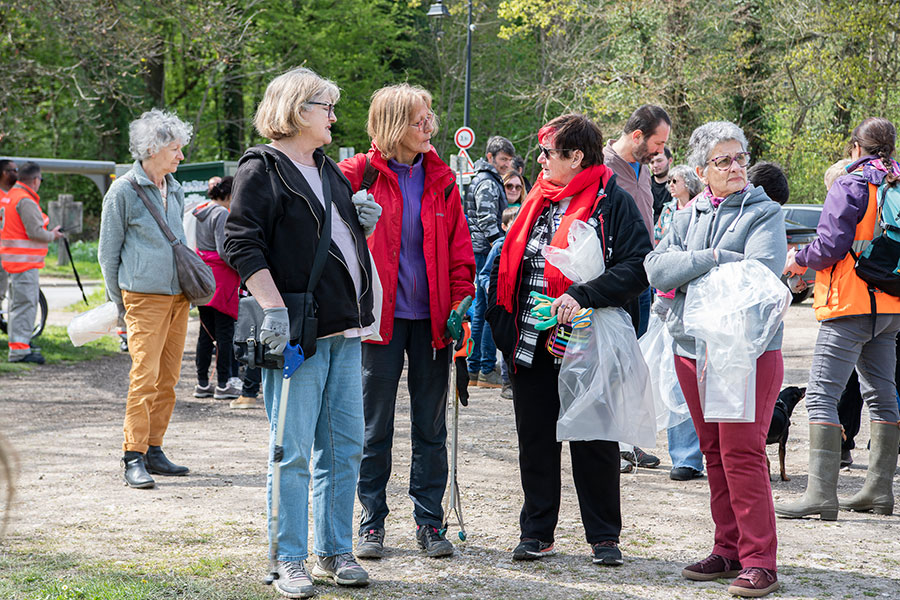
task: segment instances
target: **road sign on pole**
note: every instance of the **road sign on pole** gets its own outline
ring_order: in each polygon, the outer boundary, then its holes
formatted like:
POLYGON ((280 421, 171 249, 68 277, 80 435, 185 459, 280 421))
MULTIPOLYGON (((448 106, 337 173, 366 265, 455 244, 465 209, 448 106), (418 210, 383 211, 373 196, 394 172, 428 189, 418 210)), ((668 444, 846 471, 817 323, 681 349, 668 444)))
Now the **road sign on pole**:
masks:
POLYGON ((461 176, 472 175, 474 174, 474 165, 469 155, 465 149, 461 149, 458 155, 458 167, 461 176))
POLYGON ((470 148, 474 143, 475 135, 472 129, 464 126, 459 128, 454 135, 454 142, 460 149, 464 151, 470 148))

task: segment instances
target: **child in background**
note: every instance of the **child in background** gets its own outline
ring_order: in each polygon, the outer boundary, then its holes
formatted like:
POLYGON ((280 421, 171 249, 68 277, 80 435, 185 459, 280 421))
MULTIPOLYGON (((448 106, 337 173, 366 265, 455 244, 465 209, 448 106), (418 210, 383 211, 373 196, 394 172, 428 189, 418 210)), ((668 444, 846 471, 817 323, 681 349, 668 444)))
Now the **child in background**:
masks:
MULTIPOLYGON (((487 256, 484 267, 477 275, 479 285, 486 289, 489 287, 490 275, 495 260, 500 254, 505 237, 505 235, 494 242, 487 256)), ((501 374, 502 384, 501 397, 507 399, 512 399, 512 390, 510 382, 506 357, 501 362, 501 374)), ((513 222, 519 210, 519 206, 511 206, 504 210, 501 217, 501 228, 504 233, 507 231, 513 222)), ((505 177, 504 182, 510 179, 505 177)))

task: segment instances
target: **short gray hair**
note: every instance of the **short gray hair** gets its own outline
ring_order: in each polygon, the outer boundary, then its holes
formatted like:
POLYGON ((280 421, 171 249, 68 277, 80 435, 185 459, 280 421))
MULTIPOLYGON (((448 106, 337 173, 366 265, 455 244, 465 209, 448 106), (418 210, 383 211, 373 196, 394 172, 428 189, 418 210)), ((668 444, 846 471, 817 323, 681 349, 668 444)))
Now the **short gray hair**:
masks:
POLYGON ((722 142, 734 140, 740 143, 743 151, 747 151, 748 143, 743 130, 734 123, 725 121, 712 121, 704 124, 696 128, 691 135, 689 142, 690 152, 687 163, 692 167, 698 168, 702 170, 706 168, 709 156, 715 146, 722 142))
POLYGON ((487 141, 485 155, 490 154, 495 157, 501 152, 505 153, 512 157, 514 157, 516 153, 512 142, 508 139, 502 136, 493 136, 487 141))
POLYGON ((129 126, 129 149, 133 158, 139 161, 147 159, 159 152, 164 147, 174 142, 178 142, 183 146, 188 144, 191 140, 193 129, 192 125, 181 120, 173 113, 155 108, 144 113, 137 119, 131 122, 129 126))
POLYGON ((696 173, 694 169, 684 164, 680 164, 669 170, 669 175, 670 179, 674 177, 681 177, 689 193, 691 198, 693 198, 699 194, 703 189, 703 185, 696 173))

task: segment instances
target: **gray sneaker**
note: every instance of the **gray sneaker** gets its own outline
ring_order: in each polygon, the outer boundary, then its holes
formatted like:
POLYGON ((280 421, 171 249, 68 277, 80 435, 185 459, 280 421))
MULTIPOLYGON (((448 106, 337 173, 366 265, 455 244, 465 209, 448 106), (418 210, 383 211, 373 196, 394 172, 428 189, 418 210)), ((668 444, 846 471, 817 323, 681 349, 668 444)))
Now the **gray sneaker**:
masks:
POLYGON ((382 527, 378 529, 371 529, 364 532, 359 537, 356 548, 355 553, 358 558, 379 559, 384 556, 384 548, 383 544, 385 535, 385 531, 382 527))
POLYGON ((227 399, 229 400, 236 399, 241 395, 241 386, 234 386, 229 382, 223 387, 216 385, 214 391, 213 398, 222 400, 227 399))
POLYGON ((308 598, 314 596, 316 593, 312 580, 308 572, 304 561, 278 561, 278 565, 277 569, 278 577, 274 582, 276 589, 283 595, 289 598, 308 598))
POLYGON ((480 373, 477 384, 478 387, 491 388, 500 388, 504 385, 499 370, 496 369, 488 373, 480 373))
POLYGON ((312 576, 318 578, 332 578, 337 584, 345 586, 366 586, 369 582, 368 574, 357 562, 351 552, 328 557, 318 557, 312 569, 312 576))
POLYGON ((513 393, 511 383, 507 382, 508 383, 503 383, 501 394, 501 398, 506 399, 513 399, 513 393))

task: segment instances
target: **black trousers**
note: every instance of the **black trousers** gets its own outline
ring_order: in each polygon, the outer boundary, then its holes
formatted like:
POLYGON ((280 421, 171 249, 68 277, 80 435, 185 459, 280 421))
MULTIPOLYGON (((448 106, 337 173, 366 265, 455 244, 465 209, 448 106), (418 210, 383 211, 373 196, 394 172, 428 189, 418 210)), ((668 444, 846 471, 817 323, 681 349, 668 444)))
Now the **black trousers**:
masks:
POLYGON ((205 385, 209 380, 209 369, 212 357, 213 345, 216 345, 216 364, 217 382, 220 387, 224 387, 232 375, 233 353, 233 339, 235 319, 213 308, 201 305, 198 309, 201 323, 196 349, 195 363, 197 370, 198 383, 205 385))
POLYGON ((405 355, 408 359, 407 381, 410 399, 411 435, 411 461, 409 495, 414 505, 415 524, 441 527, 443 519, 442 501, 448 477, 446 413, 450 357, 450 347, 434 352, 431 343, 430 320, 395 319, 392 338, 388 345, 363 344, 362 352, 363 382, 363 404, 365 420, 365 440, 358 485, 358 495, 362 508, 359 532, 382 528, 389 511, 386 499, 386 487, 392 468, 392 446, 396 397, 405 355))
MULTIPOLYGON (((556 424, 560 406, 557 384, 559 372, 550 354, 542 346, 547 336, 541 335, 532 368, 510 364, 509 374, 512 386, 519 451, 519 464, 524 501, 520 516, 521 539, 531 538, 552 543, 560 509, 562 443, 556 441, 556 424)), ((569 442, 574 480, 587 541, 591 544, 607 540, 618 541, 621 528, 619 473, 620 460, 618 443, 611 441, 580 441, 569 442)))

